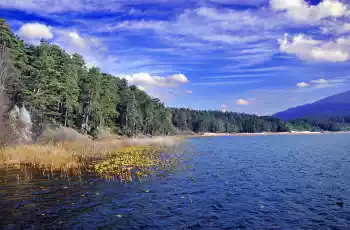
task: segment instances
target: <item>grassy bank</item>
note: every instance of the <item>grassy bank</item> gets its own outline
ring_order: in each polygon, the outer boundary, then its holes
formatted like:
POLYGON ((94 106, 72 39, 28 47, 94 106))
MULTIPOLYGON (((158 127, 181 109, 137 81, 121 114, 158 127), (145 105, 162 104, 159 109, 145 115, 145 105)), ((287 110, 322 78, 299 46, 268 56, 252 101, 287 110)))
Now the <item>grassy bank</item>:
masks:
POLYGON ((0 149, 0 164, 11 167, 16 167, 27 166, 50 172, 62 172, 70 174, 80 174, 88 170, 92 170, 101 174, 106 173, 124 174, 136 170, 140 174, 144 174, 146 169, 161 163, 159 159, 160 154, 165 148, 177 145, 181 139, 170 137, 156 137, 152 138, 130 139, 111 139, 95 141, 91 140, 67 141, 63 142, 22 145, 4 148, 0 149))

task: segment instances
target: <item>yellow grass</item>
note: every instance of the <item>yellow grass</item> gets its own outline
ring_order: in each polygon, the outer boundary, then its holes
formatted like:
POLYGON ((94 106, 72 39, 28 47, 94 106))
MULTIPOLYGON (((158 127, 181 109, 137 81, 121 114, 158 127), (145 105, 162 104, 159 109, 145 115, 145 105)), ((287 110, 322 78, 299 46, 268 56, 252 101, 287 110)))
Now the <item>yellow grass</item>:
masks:
MULTIPOLYGON (((169 137, 163 137, 161 138, 126 139, 125 140, 115 139, 111 139, 99 141, 87 140, 83 140, 71 142, 64 142, 40 144, 24 145, 0 149, 0 165, 17 166, 25 165, 47 171, 55 171, 80 173, 113 155, 115 156, 122 149, 129 146, 166 146, 173 145, 178 142, 169 137)), ((118 154, 118 156, 125 156, 122 160, 130 159, 131 154, 138 161, 135 163, 142 165, 147 164, 148 157, 141 157, 142 152, 149 156, 149 151, 145 151, 139 148, 134 151, 127 151, 122 154, 118 154)))

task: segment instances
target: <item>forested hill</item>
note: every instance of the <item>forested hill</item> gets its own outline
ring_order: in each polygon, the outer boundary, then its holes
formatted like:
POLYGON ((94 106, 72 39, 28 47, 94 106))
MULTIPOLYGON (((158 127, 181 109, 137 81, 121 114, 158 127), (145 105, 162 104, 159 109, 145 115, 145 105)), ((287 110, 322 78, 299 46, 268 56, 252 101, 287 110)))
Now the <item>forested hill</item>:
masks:
POLYGON ((88 68, 82 56, 78 54, 70 54, 66 52, 59 46, 43 41, 38 45, 32 45, 26 44, 13 34, 5 21, 0 19, 0 96, 5 93, 10 105, 23 105, 30 111, 35 131, 40 132, 46 124, 55 124, 73 128, 82 133, 97 136, 101 128, 107 128, 119 134, 130 136, 139 134, 166 135, 187 131, 202 132, 255 132, 270 131, 277 132, 289 130, 288 125, 276 118, 217 111, 199 111, 187 109, 178 109, 166 108, 159 99, 152 98, 143 91, 134 86, 129 86, 127 80, 103 73, 96 67, 88 68))
POLYGON ((68 54, 59 46, 43 41, 37 46, 26 44, 13 34, 4 20, 0 20, 0 44, 2 45, 0 58, 2 62, 1 75, 5 80, 1 79, 2 86, 13 104, 24 105, 30 111, 35 129, 40 130, 44 124, 58 124, 71 127, 85 134, 96 136, 101 127, 110 127, 113 131, 126 135, 131 135, 139 133, 148 134, 168 134, 172 133, 171 112, 157 99, 152 98, 143 91, 134 86, 129 86, 127 81, 102 72, 96 67, 88 69, 82 56, 78 54, 68 54))
POLYGON ((173 125, 182 131, 191 130, 197 133, 205 132, 226 133, 244 133, 267 132, 286 132, 290 130, 287 125, 287 124, 276 118, 270 117, 260 117, 255 115, 241 114, 232 112, 210 111, 201 110, 203 111, 181 108, 171 108, 172 116, 172 121, 173 125))
POLYGON ((339 116, 350 116, 350 90, 342 93, 336 94, 331 96, 315 102, 311 104, 308 104, 293 108, 291 108, 285 111, 277 113, 273 116, 282 120, 287 121, 297 119, 305 118, 322 119, 339 116))

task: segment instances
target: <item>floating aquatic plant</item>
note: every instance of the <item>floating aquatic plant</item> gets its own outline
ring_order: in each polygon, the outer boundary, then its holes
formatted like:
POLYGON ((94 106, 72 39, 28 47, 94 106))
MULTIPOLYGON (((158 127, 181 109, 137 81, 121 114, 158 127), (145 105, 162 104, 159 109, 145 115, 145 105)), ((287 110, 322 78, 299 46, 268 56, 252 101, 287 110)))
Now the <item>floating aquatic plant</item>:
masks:
POLYGON ((178 162, 178 158, 172 155, 165 149, 155 147, 147 146, 136 146, 125 148, 113 154, 112 154, 110 158, 98 164, 94 165, 93 170, 106 178, 117 176, 121 177, 125 179, 132 180, 132 175, 135 175, 139 177, 145 176, 158 171, 171 171, 178 162))

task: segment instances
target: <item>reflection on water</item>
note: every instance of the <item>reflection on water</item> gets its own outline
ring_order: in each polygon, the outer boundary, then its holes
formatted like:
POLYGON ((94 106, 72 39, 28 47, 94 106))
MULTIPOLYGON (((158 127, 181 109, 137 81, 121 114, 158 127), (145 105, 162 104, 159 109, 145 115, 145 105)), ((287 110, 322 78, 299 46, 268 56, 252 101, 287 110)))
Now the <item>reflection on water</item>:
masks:
POLYGON ((111 178, 115 180, 106 180, 92 173, 70 177, 64 175, 39 172, 28 168, 16 169, 0 168, 0 225, 6 229, 240 229, 350 229, 350 135, 331 135, 240 137, 220 137, 193 139, 186 143, 186 148, 195 149, 196 154, 192 153, 187 154, 190 159, 185 159, 171 170, 140 179, 132 175, 128 178, 111 178))

